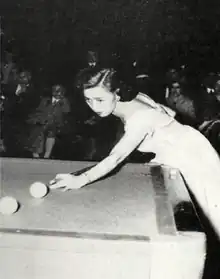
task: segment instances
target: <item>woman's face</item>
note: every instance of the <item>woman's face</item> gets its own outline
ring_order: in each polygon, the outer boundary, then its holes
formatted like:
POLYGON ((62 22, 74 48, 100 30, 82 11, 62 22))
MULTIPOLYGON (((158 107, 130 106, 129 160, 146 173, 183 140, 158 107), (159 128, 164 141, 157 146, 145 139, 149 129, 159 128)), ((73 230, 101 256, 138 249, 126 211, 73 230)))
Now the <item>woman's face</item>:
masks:
POLYGON ((86 103, 88 104, 91 109, 101 117, 106 117, 112 114, 115 109, 117 102, 116 94, 111 92, 106 88, 104 87, 98 86, 94 88, 85 89, 84 91, 84 95, 86 103))

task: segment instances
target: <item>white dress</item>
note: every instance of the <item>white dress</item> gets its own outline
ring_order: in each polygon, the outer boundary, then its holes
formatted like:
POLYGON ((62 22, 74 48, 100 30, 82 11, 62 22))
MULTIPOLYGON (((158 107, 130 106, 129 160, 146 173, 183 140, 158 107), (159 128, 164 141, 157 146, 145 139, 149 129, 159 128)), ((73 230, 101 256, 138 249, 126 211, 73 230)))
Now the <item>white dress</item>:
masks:
POLYGON ((131 116, 124 120, 124 128, 125 132, 121 139, 115 146, 107 157, 86 173, 90 181, 94 181, 108 173, 127 157, 132 151, 136 149, 142 152, 154 152, 156 156, 153 161, 157 163, 179 169, 185 180, 190 190, 193 194, 205 214, 211 222, 220 239, 220 160, 218 155, 207 139, 198 131, 188 126, 178 123, 174 118, 175 113, 162 105, 156 103, 146 95, 139 94, 134 101, 135 109, 131 116))
MULTIPOLYGON (((207 139, 199 132, 189 126, 183 125, 179 123, 170 115, 156 109, 148 108, 134 113, 125 123, 125 134, 144 136, 137 148, 140 152, 153 152, 157 155, 152 161, 162 164, 170 166, 174 168, 178 168, 186 181, 188 186, 206 215, 208 217, 220 238, 220 160, 218 155, 207 139)), ((115 149, 120 148, 120 143, 114 147, 115 149)))

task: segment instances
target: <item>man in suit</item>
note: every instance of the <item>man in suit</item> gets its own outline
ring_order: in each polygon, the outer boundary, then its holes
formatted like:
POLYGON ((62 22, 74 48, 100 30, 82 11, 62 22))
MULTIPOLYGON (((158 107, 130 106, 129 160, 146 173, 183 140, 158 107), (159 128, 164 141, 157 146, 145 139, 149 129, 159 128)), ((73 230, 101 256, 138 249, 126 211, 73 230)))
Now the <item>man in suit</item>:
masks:
POLYGON ((199 129, 209 140, 215 148, 220 155, 220 77, 218 76, 217 76, 213 87, 213 91, 209 93, 206 93, 206 97, 204 101, 203 102, 201 109, 201 125, 200 123, 199 129))
POLYGON ((31 84, 32 77, 30 72, 26 70, 20 72, 16 81, 12 83, 5 85, 4 90, 4 95, 5 99, 4 101, 3 124, 2 131, 7 152, 8 156, 16 157, 20 157, 24 156, 24 141, 25 139, 27 126, 25 125, 27 117, 29 113, 33 106, 36 106, 37 98, 32 83, 31 84))
POLYGON ((62 85, 59 84, 52 86, 52 97, 44 97, 41 101, 35 112, 31 114, 28 121, 30 124, 34 124, 31 129, 29 141, 27 148, 31 151, 34 158, 39 158, 43 153, 43 158, 47 159, 50 158, 56 141, 57 135, 61 133, 67 123, 66 115, 70 112, 70 106, 69 102, 65 96, 65 89, 62 85))

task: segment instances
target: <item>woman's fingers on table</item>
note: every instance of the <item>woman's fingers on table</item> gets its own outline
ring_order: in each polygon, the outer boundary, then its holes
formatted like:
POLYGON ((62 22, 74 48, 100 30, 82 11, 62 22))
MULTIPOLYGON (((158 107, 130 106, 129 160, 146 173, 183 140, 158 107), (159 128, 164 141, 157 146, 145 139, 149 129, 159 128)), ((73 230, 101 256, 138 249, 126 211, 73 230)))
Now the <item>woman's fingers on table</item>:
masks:
POLYGON ((72 176, 69 174, 57 174, 53 180, 51 180, 51 184, 52 183, 56 182, 62 179, 66 179, 72 176))
POLYGON ((65 180, 61 180, 57 181, 57 182, 50 186, 50 189, 54 189, 63 188, 67 186, 67 184, 65 180))
POLYGON ((67 188, 69 191, 69 189, 73 189, 74 188, 74 184, 73 186, 75 180, 73 175, 69 174, 59 174, 57 175, 56 175, 55 179, 51 180, 49 184, 50 184, 50 189, 67 188))
POLYGON ((67 187, 63 187, 62 190, 62 192, 66 192, 70 190, 72 190, 72 188, 67 187))
POLYGON ((62 188, 60 187, 64 187, 67 186, 62 184, 65 184, 65 180, 69 178, 70 178, 70 174, 58 174, 54 179, 49 182, 49 185, 51 189, 62 188))

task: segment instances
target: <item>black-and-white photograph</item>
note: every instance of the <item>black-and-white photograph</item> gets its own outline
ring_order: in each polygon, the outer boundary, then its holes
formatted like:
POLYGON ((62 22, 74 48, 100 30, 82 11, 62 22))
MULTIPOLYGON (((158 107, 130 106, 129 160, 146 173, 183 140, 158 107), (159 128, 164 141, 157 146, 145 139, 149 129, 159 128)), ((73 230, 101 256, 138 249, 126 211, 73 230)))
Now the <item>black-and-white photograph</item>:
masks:
POLYGON ((220 279, 220 1, 166 0, 1 0, 0 7, 0 213, 0 279, 215 279, 220 279))

